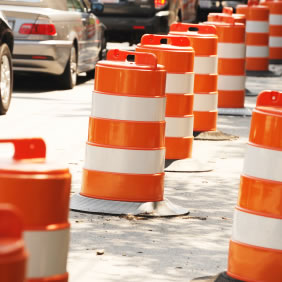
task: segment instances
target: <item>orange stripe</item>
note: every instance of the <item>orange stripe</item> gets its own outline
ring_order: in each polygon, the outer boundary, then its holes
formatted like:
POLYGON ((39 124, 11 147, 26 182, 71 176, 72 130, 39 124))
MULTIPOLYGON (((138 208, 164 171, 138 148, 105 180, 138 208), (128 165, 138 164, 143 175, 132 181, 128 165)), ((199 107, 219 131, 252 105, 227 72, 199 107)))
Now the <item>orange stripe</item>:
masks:
POLYGON ((167 97, 166 104, 166 116, 181 116, 192 115, 193 113, 193 105, 194 95, 192 94, 186 94, 182 95, 176 94, 169 94, 165 96, 167 97))
POLYGON ((203 93, 216 92, 217 90, 217 83, 218 75, 216 74, 195 74, 194 87, 194 92, 197 93, 203 93))
POLYGON ((164 147, 165 121, 159 122, 140 122, 117 120, 90 117, 89 121, 88 142, 103 145, 115 147, 140 148, 157 148, 164 147))
POLYGON ((281 37, 282 35, 282 25, 270 25, 269 28, 269 32, 270 36, 274 36, 281 37))
POLYGON ((246 70, 255 71, 268 71, 269 59, 267 58, 246 58, 246 70))
POLYGON ((282 187, 281 182, 259 179, 252 177, 241 175, 240 188, 238 200, 238 205, 243 208, 251 211, 260 213, 265 216, 270 217, 282 217, 281 203, 282 195, 282 187))
POLYGON ((263 5, 260 5, 256 6, 250 6, 248 10, 248 13, 247 20, 256 21, 268 21, 269 19, 269 11, 268 7, 262 6, 263 5))
POLYGON ((97 91, 116 94, 131 96, 157 97, 161 97, 165 95, 166 70, 157 70, 153 71, 143 70, 127 69, 120 67, 111 67, 101 66, 97 65, 95 69, 95 90, 97 91))
POLYGON ((182 159, 191 158, 192 156, 193 136, 191 137, 186 137, 182 138, 176 137, 167 137, 165 138, 166 146, 166 159, 182 159))
POLYGON ((234 91, 219 90, 218 93, 218 107, 221 108, 244 108, 245 92, 244 90, 234 91))
POLYGON ((228 269, 227 273, 232 277, 244 281, 262 281, 277 282, 281 282, 282 272, 282 251, 256 247, 250 245, 244 244, 230 240, 229 248, 228 269))
POLYGON ((135 174, 128 174, 114 173, 98 171, 93 171, 84 169, 83 172, 82 188, 80 194, 84 196, 89 197, 100 199, 108 200, 127 201, 140 202, 155 201, 159 201, 163 200, 164 180, 164 173, 154 174, 149 175, 135 174))
POLYGON ((69 202, 71 179, 69 174, 55 175, 49 176, 37 174, 28 176, 19 174, 18 175, 2 174, 0 175, 1 183, 1 203, 10 203, 14 205, 22 212, 23 218, 24 229, 42 229, 45 225, 47 227, 51 225, 60 224, 68 224, 68 218, 69 202))
POLYGON ((269 7, 270 13, 271 14, 275 14, 277 15, 282 14, 282 1, 278 2, 274 2, 273 1, 269 2, 265 2, 261 4, 266 5, 269 7))
MULTIPOLYGON (((280 116, 276 114, 272 114, 268 112, 263 112, 256 109, 253 112, 250 130, 249 141, 257 145, 268 147, 273 149, 277 149, 282 150, 282 109, 280 109, 280 116)), ((266 109, 267 111, 271 110, 271 107, 259 107, 262 109, 266 109)), ((279 110, 278 108, 277 112, 278 114, 279 110)))
POLYGON ((245 15, 246 18, 248 13, 249 8, 248 5, 237 5, 236 8, 236 14, 241 14, 245 15))
POLYGON ((231 16, 235 19, 235 23, 241 23, 245 25, 246 23, 246 16, 242 14, 234 14, 231 16))
POLYGON ((270 53, 269 58, 272 59, 276 59, 281 60, 282 58, 282 47, 273 47, 269 48, 269 55, 270 53))
POLYGON ((217 32, 218 38, 219 36, 218 42, 227 43, 244 43, 245 41, 245 26, 241 25, 225 25, 227 26, 216 25, 217 32))
POLYGON ((235 58, 229 59, 224 58, 219 58, 218 61, 218 74, 227 75, 245 75, 245 59, 233 59, 235 58))
MULTIPOLYGON (((1 259, 0 266, 1 282, 12 282, 10 281, 17 282, 21 282, 25 281, 26 274, 26 270, 27 258, 28 258, 27 254, 24 250, 23 247, 20 253, 16 255, 13 252, 13 256, 8 258, 4 257, 3 257, 2 253, 0 253, 1 259)), ((6 244, 2 245, 2 241, 1 243, 1 247, 6 244)))
POLYGON ((246 45, 263 46, 268 46, 269 38, 269 34, 267 33, 247 33, 246 36, 246 45))
POLYGON ((217 121, 217 116, 218 112, 217 111, 205 112, 198 112, 194 111, 194 131, 216 131, 217 121))
POLYGON ((58 274, 58 275, 40 278, 31 278, 27 279, 27 282, 68 282, 68 273, 63 273, 65 274, 58 274))
POLYGON ((189 50, 189 46, 186 51, 180 49, 178 50, 165 50, 161 49, 161 44, 159 47, 153 48, 149 48, 152 46, 140 45, 140 44, 136 47, 136 51, 141 52, 146 52, 153 53, 157 56, 158 60, 158 64, 164 65, 166 69, 167 72, 174 72, 178 73, 193 72, 194 66, 194 53, 193 49, 189 50), (155 49, 158 48, 160 49, 155 49))
POLYGON ((217 55, 217 44, 218 40, 217 36, 215 36, 209 35, 209 37, 202 35, 201 37, 200 33, 198 36, 188 36, 188 37, 190 40, 191 46, 194 48, 195 52, 195 56, 204 56, 217 55))

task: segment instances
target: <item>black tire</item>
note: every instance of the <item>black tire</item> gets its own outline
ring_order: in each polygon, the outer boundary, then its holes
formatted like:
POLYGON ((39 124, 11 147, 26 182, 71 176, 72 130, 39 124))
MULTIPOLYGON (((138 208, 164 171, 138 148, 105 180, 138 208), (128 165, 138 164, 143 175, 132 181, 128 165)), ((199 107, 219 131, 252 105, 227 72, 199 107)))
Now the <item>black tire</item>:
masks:
POLYGON ((13 79, 12 60, 12 56, 9 48, 7 44, 3 43, 1 47, 0 48, 0 80, 1 84, 0 91, 0 115, 5 115, 8 110, 11 100, 12 93, 13 89, 13 79))
POLYGON ((60 77, 60 83, 63 89, 71 89, 76 85, 77 81, 77 52, 75 46, 73 45, 71 49, 70 56, 65 68, 64 72, 60 77))

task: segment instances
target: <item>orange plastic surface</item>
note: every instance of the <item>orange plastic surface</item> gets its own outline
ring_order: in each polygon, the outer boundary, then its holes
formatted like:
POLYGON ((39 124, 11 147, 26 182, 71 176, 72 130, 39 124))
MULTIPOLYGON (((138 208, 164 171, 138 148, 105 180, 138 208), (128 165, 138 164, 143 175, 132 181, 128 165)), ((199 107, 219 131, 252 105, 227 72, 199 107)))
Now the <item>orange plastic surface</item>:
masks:
POLYGON ((168 159, 182 159, 191 158, 192 156, 192 152, 193 140, 194 140, 193 136, 189 136, 189 137, 180 138, 176 137, 167 137, 165 138, 166 146, 166 153, 165 158, 168 159))
POLYGON ((27 282, 68 282, 68 273, 63 273, 65 274, 61 274, 53 276, 52 276, 41 278, 29 278, 27 282))
POLYGON ((258 213, 265 216, 282 219, 281 201, 282 197, 282 186, 281 182, 273 181, 251 177, 249 176, 241 175, 240 187, 238 201, 238 205, 242 208, 258 213))
POLYGON ((223 58, 219 58, 218 61, 218 74, 227 75, 239 75, 244 76, 245 74, 245 59, 233 59, 223 58))
POLYGON ((237 242, 231 240, 230 243, 229 248, 228 269, 227 273, 232 277, 244 281, 253 281, 276 282, 281 282, 282 272, 282 251, 263 248, 261 248, 237 242))
POLYGON ((216 131, 217 125, 217 120, 218 112, 216 111, 204 112, 194 111, 194 130, 192 131, 200 131, 198 132, 205 131, 216 131))
POLYGON ((131 148, 139 148, 154 149, 164 147, 165 121, 159 122, 138 122, 118 120, 106 119, 90 117, 89 120, 89 124, 88 141, 92 143, 120 148, 124 147, 131 148))
POLYGON ((228 91, 224 90, 218 90, 218 107, 221 108, 244 108, 245 92, 245 90, 238 91, 232 90, 228 91))
POLYGON ((246 70, 253 71, 268 71, 269 61, 269 59, 267 58, 246 58, 246 70))
POLYGON ((125 201, 142 202, 159 201, 163 200, 164 180, 164 173, 154 174, 128 174, 104 172, 100 171, 89 170, 83 169, 83 177, 81 193, 80 194, 84 196, 89 197, 100 199, 109 200, 125 201))
POLYGON ((206 94, 217 91, 217 85, 218 75, 216 74, 195 74, 194 87, 194 93, 206 93, 206 94))
POLYGON ((168 94, 167 96, 166 115, 167 116, 179 116, 179 117, 193 114, 193 105, 194 95, 192 94, 186 94, 182 95, 176 94, 168 94))

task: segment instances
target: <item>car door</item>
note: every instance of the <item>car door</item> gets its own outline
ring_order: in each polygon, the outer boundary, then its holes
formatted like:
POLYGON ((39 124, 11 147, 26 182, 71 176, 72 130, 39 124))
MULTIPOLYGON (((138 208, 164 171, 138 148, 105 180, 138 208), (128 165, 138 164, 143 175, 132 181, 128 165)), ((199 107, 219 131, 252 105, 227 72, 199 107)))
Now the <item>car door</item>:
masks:
POLYGON ((83 2, 79 0, 67 0, 68 6, 68 10, 77 13, 79 13, 80 17, 80 22, 77 22, 75 25, 76 32, 78 36, 79 53, 78 54, 78 66, 79 72, 86 71, 94 68, 95 60, 96 62, 97 51, 95 48, 96 23, 95 16, 87 11, 87 9, 83 2))

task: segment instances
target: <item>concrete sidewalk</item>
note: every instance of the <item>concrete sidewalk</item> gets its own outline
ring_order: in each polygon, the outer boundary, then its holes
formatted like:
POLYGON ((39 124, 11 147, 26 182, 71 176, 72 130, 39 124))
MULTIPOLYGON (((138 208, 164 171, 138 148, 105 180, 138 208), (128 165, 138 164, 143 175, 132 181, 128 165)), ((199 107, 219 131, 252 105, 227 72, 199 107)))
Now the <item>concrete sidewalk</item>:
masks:
MULTIPOLYGON (((167 172, 165 182, 165 196, 173 202, 189 209, 189 215, 172 218, 148 218, 128 216, 110 216, 89 214, 70 212, 71 230, 71 241, 68 264, 70 282, 117 281, 187 281, 196 277, 214 274, 226 270, 229 238, 231 234, 233 211, 237 200, 240 176, 244 159, 245 146, 248 139, 251 117, 241 116, 224 116, 220 115, 218 119, 218 130, 239 137, 229 141, 194 141, 193 159, 199 160, 212 166, 213 170, 209 172, 194 173, 176 172, 167 172), (97 250, 104 249, 104 254, 97 256, 97 250)), ((253 108, 256 102, 256 95, 263 90, 282 90, 282 76, 259 77, 253 76, 247 78, 247 88, 251 96, 247 96, 245 106, 253 108)), ((70 165, 73 176, 72 193, 80 192, 81 173, 84 158, 80 156, 79 160, 73 161, 70 165)), ((282 66, 271 66, 277 75, 282 71, 282 66)))

